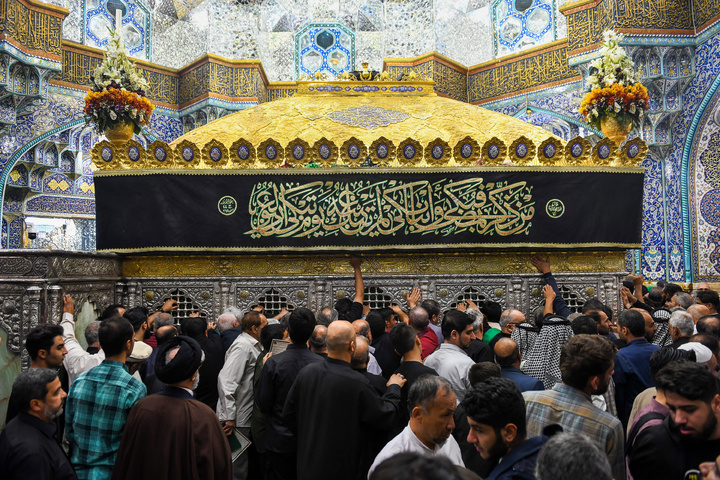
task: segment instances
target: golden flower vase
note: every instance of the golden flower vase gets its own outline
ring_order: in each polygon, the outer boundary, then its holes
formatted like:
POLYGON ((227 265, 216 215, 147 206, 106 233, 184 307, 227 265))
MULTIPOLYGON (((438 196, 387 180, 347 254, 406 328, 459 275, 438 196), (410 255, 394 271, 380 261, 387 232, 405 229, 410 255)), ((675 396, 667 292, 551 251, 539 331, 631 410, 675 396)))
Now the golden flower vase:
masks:
POLYGON ((615 117, 611 115, 605 115, 601 121, 601 129, 605 137, 611 139, 616 145, 619 148, 621 144, 625 141, 632 128, 632 120, 620 121, 615 117))
POLYGON ((105 135, 112 144, 117 148, 121 147, 123 145, 133 137, 135 127, 133 122, 119 122, 105 129, 105 135))

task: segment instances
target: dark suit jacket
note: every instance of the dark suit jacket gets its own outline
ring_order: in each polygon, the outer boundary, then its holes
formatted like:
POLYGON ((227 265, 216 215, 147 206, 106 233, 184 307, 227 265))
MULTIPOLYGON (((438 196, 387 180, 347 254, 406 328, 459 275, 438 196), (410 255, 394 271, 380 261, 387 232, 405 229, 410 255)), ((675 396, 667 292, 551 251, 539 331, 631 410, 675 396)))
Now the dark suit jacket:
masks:
POLYGON ((543 383, 539 380, 523 373, 518 369, 513 367, 501 368, 501 377, 512 380, 517 385, 521 392, 530 391, 540 391, 544 390, 543 383))

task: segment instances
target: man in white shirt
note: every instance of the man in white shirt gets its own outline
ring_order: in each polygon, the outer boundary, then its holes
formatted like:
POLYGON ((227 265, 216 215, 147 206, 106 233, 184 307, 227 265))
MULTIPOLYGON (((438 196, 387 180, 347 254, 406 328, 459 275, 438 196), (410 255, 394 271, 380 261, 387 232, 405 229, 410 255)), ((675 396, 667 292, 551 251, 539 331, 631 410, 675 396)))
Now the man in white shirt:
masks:
POLYGON ((464 350, 475 337, 473 329, 473 319, 463 312, 456 310, 451 310, 445 314, 442 326, 444 341, 437 350, 426 358, 425 365, 433 369, 441 376, 449 381, 459 403, 463 400, 465 393, 470 386, 468 373, 474 362, 464 350))
MULTIPOLYGON (((250 430, 254 399, 253 379, 257 359, 262 349, 260 342, 261 331, 268 323, 265 316, 256 311, 251 311, 242 318, 242 332, 235 340, 226 353, 224 365, 218 376, 218 388, 219 398, 217 406, 217 414, 226 435, 231 435, 236 427, 245 437, 250 438, 250 430)), ((233 463, 233 480, 246 480, 248 473, 248 450, 246 449, 233 463)))
POLYGON ((464 467, 460 448, 456 441, 451 435, 454 425, 453 414, 457 405, 456 397, 449 382, 443 378, 433 375, 421 376, 411 387, 408 397, 408 405, 412 408, 410 420, 405 429, 385 446, 375 459, 369 471, 369 476, 380 463, 402 452, 416 452, 431 456, 443 456, 449 459, 455 465, 464 467))
POLYGON ((63 364, 68 374, 69 384, 72 384, 76 376, 98 365, 105 360, 105 352, 101 349, 95 354, 88 353, 81 345, 78 341, 75 335, 74 308, 74 304, 70 294, 63 295, 63 310, 62 319, 60 325, 63 329, 63 338, 67 352, 63 364))

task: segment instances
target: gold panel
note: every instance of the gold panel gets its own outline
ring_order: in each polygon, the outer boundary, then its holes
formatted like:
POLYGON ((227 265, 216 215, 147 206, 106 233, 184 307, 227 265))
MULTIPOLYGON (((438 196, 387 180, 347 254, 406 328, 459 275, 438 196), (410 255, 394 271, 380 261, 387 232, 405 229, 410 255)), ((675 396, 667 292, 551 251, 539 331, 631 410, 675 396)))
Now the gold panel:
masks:
POLYGON ((452 157, 452 152, 448 143, 440 138, 436 138, 425 147, 425 161, 431 166, 446 166, 448 162, 452 157), (433 150, 437 147, 441 149, 439 158, 435 158, 433 150))
POLYGON ((228 151, 226 147, 216 140, 212 140, 205 145, 202 149, 202 160, 204 164, 212 167, 213 168, 227 168, 231 163, 228 151))
POLYGON ((102 141, 95 144, 92 149, 91 153, 94 165, 99 171, 110 170, 120 170, 122 163, 117 152, 116 151, 114 145, 107 141, 102 141))
POLYGON ((606 137, 596 143, 592 150, 592 163, 595 165, 606 166, 615 161, 617 148, 615 142, 606 137))
POLYGON ((315 163, 316 163, 324 167, 329 167, 338 160, 339 150, 335 143, 323 137, 314 143, 313 148, 315 158, 315 163), (328 158, 323 158, 323 151, 325 147, 329 152, 328 158))
POLYGON ((484 143, 482 150, 482 160, 485 165, 494 166, 502 164, 507 159, 507 148, 504 142, 496 137, 494 137, 484 143), (490 154, 493 147, 497 148, 497 155, 492 159, 490 154))
POLYGON ((236 168, 242 168, 240 169, 250 168, 257 161, 255 147, 248 141, 242 138, 235 141, 231 146, 229 154, 232 158, 232 162, 236 168), (245 159, 240 156, 240 148, 245 147, 242 151, 248 154, 245 159))
POLYGON ((173 146, 186 139, 198 145, 204 145, 213 138, 228 146, 239 138, 244 138, 257 147, 263 141, 270 138, 284 146, 297 137, 313 145, 322 137, 341 147, 352 136, 367 146, 383 135, 397 145, 409 137, 425 145, 439 137, 451 146, 469 135, 481 145, 492 137, 500 138, 507 145, 523 134, 537 145, 549 136, 546 130, 506 115, 432 94, 432 82, 298 82, 299 92, 291 97, 260 104, 254 107, 239 111, 192 130, 173 142, 173 146), (401 92, 389 93, 396 83, 398 87, 414 88, 416 93, 401 92), (364 88, 387 88, 386 92, 366 93, 364 88), (342 92, 319 90, 341 87, 342 92), (351 93, 345 93, 345 88, 349 88, 351 93))
POLYGON ((578 136, 567 142, 565 149, 565 162, 567 165, 574 166, 583 165, 590 158, 591 152, 591 146, 588 140, 582 137, 578 136))
MULTIPOLYGON (((338 254, 322 255, 132 255, 123 258, 123 277, 136 278, 149 277, 172 278, 178 277, 255 276, 302 276, 353 275, 347 256, 338 254)), ((533 252, 459 252, 455 253, 435 253, 369 254, 363 255, 363 274, 368 275, 392 274, 417 276, 436 275, 503 274, 538 273, 529 261, 533 252)), ((625 251, 582 251, 578 252, 553 252, 550 257, 554 273, 625 272, 625 251)))
POLYGON ((531 163, 535 160, 536 146, 531 140, 524 136, 518 138, 510 145, 508 153, 510 158, 513 162, 513 164, 520 165, 527 165, 531 163), (522 150, 526 151, 524 155, 522 155, 522 150))
POLYGON ((540 144, 538 149, 537 156, 539 163, 544 166, 553 166, 562 162, 564 153, 562 143, 552 136, 540 144), (548 154, 552 153, 552 155, 548 154))
POLYGON ((371 144, 369 149, 368 154, 373 162, 379 165, 385 166, 392 162, 396 157, 397 148, 392 141, 384 137, 380 137, 371 144), (377 151, 379 146, 385 145, 387 152, 383 159, 380 157, 377 151))
POLYGON ((460 140, 455 146, 453 150, 453 154, 456 164, 464 166, 470 166, 475 164, 481 156, 481 148, 477 141, 468 136, 460 140), (472 148, 472 152, 468 158, 464 158, 462 152, 463 146, 467 144, 472 148))
POLYGON ((340 158, 344 163, 353 167, 356 167, 365 161, 368 149, 362 141, 355 137, 351 137, 343 143, 340 149, 340 158), (357 157, 352 159, 351 153, 356 151, 353 149, 357 149, 357 157))

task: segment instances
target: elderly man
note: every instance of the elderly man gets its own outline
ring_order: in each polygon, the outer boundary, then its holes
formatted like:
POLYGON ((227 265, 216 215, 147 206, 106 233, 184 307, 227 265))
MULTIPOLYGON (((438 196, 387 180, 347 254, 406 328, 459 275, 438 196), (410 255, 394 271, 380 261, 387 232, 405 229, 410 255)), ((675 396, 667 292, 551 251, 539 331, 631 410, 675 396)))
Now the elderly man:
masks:
POLYGON ((524 322, 526 318, 524 314, 518 310, 514 309, 507 309, 502 314, 499 321, 500 330, 489 342, 490 349, 494 352, 494 347, 497 341, 498 341, 502 338, 510 338, 513 330, 517 324, 524 322))
POLYGON ((328 328, 322 325, 316 325, 308 341, 308 345, 311 352, 316 354, 326 359, 328 355, 326 340, 328 328))
POLYGON ((91 354, 84 350, 78 341, 75 335, 74 308, 74 303, 70 295, 67 294, 63 296, 63 312, 60 325, 63 330, 63 339, 67 353, 64 359, 63 364, 68 374, 69 385, 71 385, 76 376, 102 363, 105 358, 105 353, 101 348, 97 354, 91 354))
POLYGON ((683 311, 677 311, 672 313, 669 323, 670 334, 674 342, 670 345, 673 348, 678 348, 682 345, 690 341, 690 339, 694 332, 695 326, 692 315, 683 311))
POLYGON ((297 471, 299 480, 358 480, 365 479, 374 454, 370 449, 371 435, 379 429, 389 430, 397 417, 400 398, 400 390, 405 381, 401 376, 396 374, 391 376, 386 393, 381 397, 361 374, 350 369, 350 362, 355 349, 355 332, 350 322, 339 320, 329 324, 327 336, 328 357, 325 361, 306 366, 298 375, 288 395, 283 412, 283 420, 297 436, 297 471))
POLYGON ((104 480, 111 477, 116 455, 127 416, 134 405, 147 394, 145 384, 131 376, 125 363, 134 348, 133 329, 129 321, 120 317, 113 317, 102 321, 99 330, 99 339, 105 359, 100 365, 79 375, 71 385, 67 400, 66 411, 66 438, 70 444, 72 453, 71 461, 80 479, 104 480))
POLYGON ((699 319, 710 314, 709 309, 704 305, 697 304, 693 304, 687 309, 687 313, 691 314, 693 318, 694 323, 697 324, 699 319))
POLYGON ((356 348, 351 361, 351 367, 363 375, 377 391, 379 395, 383 395, 386 390, 386 380, 382 375, 374 374, 368 371, 369 353, 369 348, 370 346, 367 338, 361 335, 356 335, 356 348))
POLYGON ((125 426, 112 479, 156 480, 161 478, 212 479, 231 479, 232 471, 229 446, 213 410, 194 398, 192 392, 199 379, 199 369, 204 356, 200 344, 190 337, 178 336, 160 346, 155 369, 157 377, 168 386, 163 391, 142 400, 132 409, 125 426))
MULTIPOLYGON (((260 344, 261 331, 268 324, 265 316, 255 311, 251 311, 244 316, 242 322, 242 332, 236 339, 227 351, 224 365, 218 376, 218 386, 219 398, 217 406, 217 416, 223 424, 223 429, 228 436, 233 435, 236 429, 246 438, 250 438, 251 417, 254 403, 253 380, 257 359, 262 348, 260 344)), ((238 480, 246 480, 248 473, 249 452, 247 448, 233 461, 233 479, 238 480)))
POLYGON ((217 320, 217 328, 220 334, 224 351, 226 352, 242 331, 241 322, 234 314, 229 311, 226 311, 219 316, 217 320))
MULTIPOLYGON (((356 335, 365 337, 369 344, 372 344, 372 335, 369 323, 366 320, 360 319, 352 322, 353 328, 355 329, 356 335)), ((374 375, 382 375, 382 370, 374 355, 375 348, 369 345, 368 354, 367 371, 374 375)))
POLYGON ((45 368, 34 368, 22 372, 13 382, 12 395, 18 415, 6 425, 0 436, 0 477, 4 480, 54 479, 63 480, 76 480, 77 477, 63 450, 54 438, 56 427, 53 420, 63 414, 63 404, 66 394, 62 389, 57 373, 53 370, 45 368))
POLYGON ((473 328, 473 320, 466 314, 457 310, 451 310, 445 314, 442 326, 443 334, 445 341, 436 352, 427 357, 425 364, 428 368, 432 368, 441 376, 449 380, 457 398, 461 401, 470 385, 468 377, 468 371, 475 363, 464 351, 474 337, 473 328))
POLYGON ((543 384, 540 380, 522 373, 520 366, 521 360, 519 347, 515 341, 510 338, 501 338, 495 345, 495 361, 501 368, 501 377, 510 379, 517 385, 521 392, 530 391, 534 390, 539 391, 544 390, 543 384))
POLYGON ((408 397, 408 404, 411 409, 411 416, 408 424, 403 431, 389 442, 385 446, 377 456, 370 469, 370 473, 383 461, 403 452, 418 452, 430 456, 442 456, 448 458, 453 464, 464 467, 460 449, 457 442, 451 435, 454 425, 453 415, 457 406, 456 398, 448 381, 438 376, 428 375, 422 377, 415 382, 410 390, 408 397))

